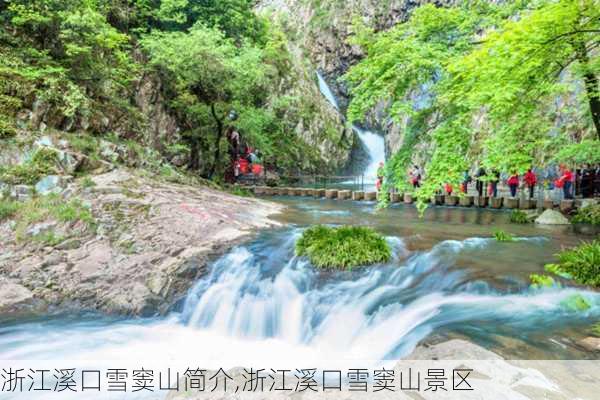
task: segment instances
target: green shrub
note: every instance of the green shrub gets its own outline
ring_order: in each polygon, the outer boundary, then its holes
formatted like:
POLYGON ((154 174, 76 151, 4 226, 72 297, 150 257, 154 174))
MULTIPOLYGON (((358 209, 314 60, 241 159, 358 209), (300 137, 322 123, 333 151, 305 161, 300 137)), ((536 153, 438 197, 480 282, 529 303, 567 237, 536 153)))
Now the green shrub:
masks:
POLYGON ((504 242, 510 242, 515 241, 515 238, 509 233, 500 230, 494 232, 494 237, 497 241, 504 242))
POLYGON ((528 215, 523 211, 516 209, 511 212, 510 218, 510 222, 513 223, 521 224, 525 224, 530 222, 528 215))
POLYGON ((11 217, 17 213, 20 209, 21 203, 8 199, 2 199, 0 202, 0 221, 11 217))
POLYGON ((546 272, 548 272, 556 275, 562 278, 567 279, 573 279, 572 275, 564 271, 562 267, 560 265, 556 264, 546 264, 544 268, 546 272))
POLYGON ((85 176, 81 181, 81 186, 84 188, 90 188, 96 186, 96 184, 91 177, 87 176, 85 176))
POLYGON ((596 204, 594 205, 590 205, 579 209, 575 215, 572 220, 573 223, 585 223, 595 225, 600 225, 600 204, 596 204))
POLYGON ((391 258, 391 250, 384 237, 367 227, 354 227, 348 226, 333 228, 317 225, 306 230, 296 244, 296 255, 301 256, 307 256, 315 267, 324 268, 351 269, 355 267, 385 262, 391 258))
POLYGON ((585 242, 575 248, 563 251, 557 255, 558 259, 558 265, 560 270, 571 275, 575 281, 581 284, 600 287, 600 240, 597 239, 591 242, 585 242))
POLYGON ((591 327, 591 334, 597 337, 600 337, 600 322, 599 322, 595 324, 591 327))
POLYGON ((44 147, 37 150, 27 162, 20 164, 7 167, 0 167, 0 180, 13 185, 21 185, 19 184, 33 185, 45 176, 55 173, 58 160, 58 156, 55 150, 44 147))
POLYGON ((550 276, 547 275, 531 274, 530 277, 531 284, 530 287, 536 289, 538 289, 546 287, 551 287, 555 285, 556 283, 554 279, 550 276))

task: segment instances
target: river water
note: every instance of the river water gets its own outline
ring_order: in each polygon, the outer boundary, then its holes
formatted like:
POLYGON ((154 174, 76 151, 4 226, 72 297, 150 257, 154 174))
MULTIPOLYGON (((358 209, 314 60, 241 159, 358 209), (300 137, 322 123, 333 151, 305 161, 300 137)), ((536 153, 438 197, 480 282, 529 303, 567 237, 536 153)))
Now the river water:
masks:
POLYGON ((508 213, 474 209, 442 208, 429 209, 423 219, 419 219, 413 206, 398 205, 375 213, 374 204, 320 200, 279 198, 289 208, 279 218, 285 227, 264 232, 248 244, 234 249, 214 263, 209 275, 194 284, 185 301, 167 317, 144 319, 117 319, 96 315, 58 315, 51 318, 14 322, 0 327, 0 360, 135 360, 149 358, 160 360, 202 359, 205 367, 238 366, 246 363, 269 362, 271 367, 279 362, 321 362, 360 359, 381 360, 405 357, 420 343, 463 338, 485 346, 506 357, 524 359, 580 359, 593 357, 573 344, 584 335, 586 327, 600 318, 600 297, 598 293, 579 288, 567 287, 536 291, 528 289, 528 275, 542 272, 544 266, 562 246, 576 245, 581 239, 566 228, 546 228, 508 224, 508 213), (350 272, 318 272, 305 260, 294 257, 294 244, 304 228, 316 223, 369 225, 386 235, 395 252, 391 262, 350 272), (560 303, 577 292, 594 305, 584 312, 570 310, 560 303), (505 229, 521 239, 513 243, 500 243, 490 238, 494 229, 505 229))

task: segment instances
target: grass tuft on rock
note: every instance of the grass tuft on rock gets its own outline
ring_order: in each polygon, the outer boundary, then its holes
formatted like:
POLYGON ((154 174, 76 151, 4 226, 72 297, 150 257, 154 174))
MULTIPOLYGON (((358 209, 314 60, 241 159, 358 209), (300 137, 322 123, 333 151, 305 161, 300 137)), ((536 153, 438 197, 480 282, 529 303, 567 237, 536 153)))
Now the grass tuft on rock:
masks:
POLYGON ((515 240, 514 236, 509 233, 506 232, 501 230, 498 230, 494 232, 494 237, 497 241, 502 242, 511 242, 515 241, 515 240))
POLYGON ((600 225, 600 204, 596 204, 594 205, 589 205, 585 207, 579 209, 575 215, 572 220, 573 223, 579 223, 595 225, 600 225))
POLYGON ((516 209, 511 212, 510 217, 510 221, 511 223, 522 224, 526 224, 531 222, 529 218, 528 214, 521 210, 516 209))
POLYGON ((345 226, 337 228, 333 228, 317 225, 306 230, 296 244, 296 255, 301 256, 306 256, 315 267, 327 269, 343 269, 350 270, 356 267, 385 262, 391 258, 391 250, 384 237, 370 228, 362 227, 345 226))
POLYGON ((575 248, 563 251, 557 255, 558 261, 556 268, 565 273, 569 274, 578 283, 591 286, 600 287, 600 238, 591 242, 585 242, 575 248))

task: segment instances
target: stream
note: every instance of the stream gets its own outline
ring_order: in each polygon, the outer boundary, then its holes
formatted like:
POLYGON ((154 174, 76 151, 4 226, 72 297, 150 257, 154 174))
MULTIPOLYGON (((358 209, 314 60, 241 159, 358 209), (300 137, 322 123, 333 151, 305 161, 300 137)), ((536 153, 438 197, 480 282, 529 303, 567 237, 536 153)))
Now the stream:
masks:
POLYGON ((289 207, 279 218, 285 227, 266 231, 248 244, 237 247, 214 262, 209 274, 194 284, 183 303, 167 317, 144 319, 117 319, 93 314, 75 315, 71 314, 5 324, 0 329, 0 360, 137 360, 150 358, 158 360, 199 359, 205 367, 237 366, 260 361, 272 366, 289 363, 326 363, 335 360, 392 360, 407 356, 420 343, 462 338, 484 346, 508 358, 531 359, 590 359, 594 354, 581 351, 575 345, 591 322, 600 318, 600 294, 571 286, 533 291, 528 286, 528 274, 542 272, 544 266, 562 246, 574 245, 581 239, 567 228, 508 224, 508 213, 474 209, 444 208, 429 209, 423 219, 419 219, 413 206, 397 205, 377 213, 374 204, 305 199, 275 198, 289 207), (385 235, 393 249, 393 260, 388 263, 346 272, 318 272, 305 259, 294 257, 294 244, 304 228, 316 223, 370 225, 385 235), (581 294, 594 306, 585 312, 573 311, 560 304, 573 294, 581 294), (521 239, 513 243, 499 243, 490 237, 494 229, 505 229, 521 239))

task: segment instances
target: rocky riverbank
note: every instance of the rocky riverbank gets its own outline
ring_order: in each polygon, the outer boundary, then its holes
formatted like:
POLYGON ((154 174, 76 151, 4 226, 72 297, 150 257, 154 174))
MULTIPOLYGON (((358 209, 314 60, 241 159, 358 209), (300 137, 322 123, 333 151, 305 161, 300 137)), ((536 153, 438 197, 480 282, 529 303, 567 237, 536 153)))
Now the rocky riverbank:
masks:
POLYGON ((87 178, 83 185, 80 180, 70 183, 60 196, 65 204, 75 199, 90 211, 93 220, 89 223, 92 228, 83 228, 81 221, 66 222, 50 217, 29 226, 18 234, 18 220, 10 219, 0 223, 0 316, 11 317, 70 309, 99 311, 112 314, 146 316, 165 313, 183 296, 194 282, 205 273, 211 260, 247 238, 258 229, 275 225, 268 216, 278 213, 282 207, 273 203, 233 195, 204 187, 194 187, 162 182, 121 169, 87 178), (68 239, 62 240, 29 240, 39 236, 68 239))

